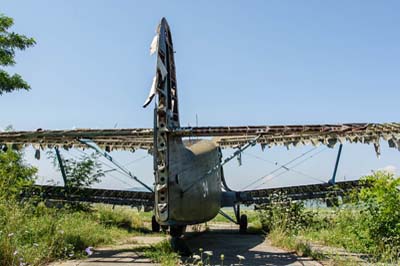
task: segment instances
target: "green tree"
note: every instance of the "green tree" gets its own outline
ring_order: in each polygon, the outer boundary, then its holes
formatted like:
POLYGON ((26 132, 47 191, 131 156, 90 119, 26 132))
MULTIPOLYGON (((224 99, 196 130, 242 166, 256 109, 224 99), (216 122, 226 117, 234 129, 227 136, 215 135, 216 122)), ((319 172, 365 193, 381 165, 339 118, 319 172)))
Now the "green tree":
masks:
MULTIPOLYGON (((87 187, 91 186, 93 184, 100 182, 100 178, 105 175, 98 160, 97 161, 98 157, 94 154, 81 156, 78 160, 71 158, 65 159, 62 155, 61 158, 63 164, 67 182, 66 187, 74 188, 87 187)), ((53 158, 53 163, 56 168, 60 170, 59 164, 55 154, 50 151, 48 152, 49 158, 53 158)))
MULTIPOLYGON (((24 50, 29 47, 34 45, 36 43, 34 39, 27 37, 24 35, 18 34, 9 30, 14 23, 13 19, 2 14, 0 14, 0 65, 2 68, 5 67, 13 66, 16 64, 15 59, 15 54, 16 50, 24 50)), ((22 78, 19 74, 15 74, 11 75, 4 70, 5 69, 0 69, 0 96, 4 93, 10 92, 22 89, 29 90, 30 88, 29 84, 25 81, 22 78)))
POLYGON ((22 152, 15 151, 9 148, 5 151, 0 151, 0 200, 4 199, 9 200, 16 197, 23 188, 29 185, 32 185, 34 181, 37 172, 37 168, 27 165, 24 161, 22 152))
POLYGON ((364 177, 362 181, 366 185, 361 190, 358 196, 365 207, 363 214, 363 218, 361 221, 365 229, 369 234, 371 238, 375 243, 374 249, 378 255, 384 258, 400 258, 400 252, 400 179, 393 174, 388 172, 380 171, 382 172, 376 172, 372 175, 364 177))

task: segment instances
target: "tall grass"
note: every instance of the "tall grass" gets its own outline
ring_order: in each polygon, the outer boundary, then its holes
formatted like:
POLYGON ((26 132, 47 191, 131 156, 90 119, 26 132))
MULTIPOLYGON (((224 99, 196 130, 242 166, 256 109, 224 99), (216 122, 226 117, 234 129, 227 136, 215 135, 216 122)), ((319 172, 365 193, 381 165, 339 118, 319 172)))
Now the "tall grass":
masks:
POLYGON ((322 209, 312 212, 301 206, 298 202, 286 201, 281 198, 276 202, 272 201, 272 204, 263 207, 260 211, 260 219, 265 230, 270 232, 270 239, 276 244, 291 249, 302 249, 303 247, 297 245, 299 238, 303 243, 312 242, 318 242, 324 245, 343 248, 351 252, 368 254, 372 262, 383 262, 398 263, 400 255, 400 213, 399 209, 400 203, 400 179, 395 177, 391 174, 383 172, 378 172, 362 179, 366 186, 359 191, 355 192, 352 199, 341 205, 332 209, 322 209))
POLYGON ((25 265, 24 263, 31 265, 42 265, 47 262, 57 259, 68 258, 78 258, 86 255, 84 251, 86 247, 112 243, 116 240, 127 236, 127 229, 133 230, 140 224, 135 220, 129 220, 125 212, 116 211, 108 214, 108 220, 120 221, 121 217, 125 217, 124 223, 113 223, 105 224, 103 220, 98 217, 103 217, 104 211, 82 212, 48 208, 41 203, 37 207, 30 204, 19 204, 15 202, 0 202, 0 265, 25 265))
POLYGON ((165 240, 161 242, 153 245, 141 247, 136 248, 135 250, 143 253, 145 257, 149 258, 154 262, 159 263, 163 266, 171 266, 180 265, 180 260, 178 254, 174 252, 169 241, 165 240))
MULTIPOLYGON (((9 149, 5 151, 0 151, 0 266, 7 266, 42 265, 55 259, 84 257, 86 247, 111 243, 115 240, 127 236, 128 231, 133 231, 143 226, 138 215, 131 213, 127 210, 118 209, 114 210, 110 208, 101 206, 99 210, 92 210, 89 205, 82 204, 66 205, 63 209, 48 208, 38 199, 22 202, 19 196, 29 185, 33 184, 37 170, 33 167, 26 164, 23 158, 23 153, 9 149)), ((82 162, 82 167, 77 169, 85 168, 85 174, 80 176, 81 171, 77 171, 77 178, 82 181, 87 181, 86 177, 91 177, 92 170, 98 175, 95 167, 86 160, 82 162)))
POLYGON ((146 231, 143 218, 138 214, 140 213, 135 212, 131 209, 126 208, 122 207, 118 207, 114 208, 109 205, 96 205, 96 216, 100 224, 110 227, 115 226, 120 228, 124 228, 128 230, 146 231))

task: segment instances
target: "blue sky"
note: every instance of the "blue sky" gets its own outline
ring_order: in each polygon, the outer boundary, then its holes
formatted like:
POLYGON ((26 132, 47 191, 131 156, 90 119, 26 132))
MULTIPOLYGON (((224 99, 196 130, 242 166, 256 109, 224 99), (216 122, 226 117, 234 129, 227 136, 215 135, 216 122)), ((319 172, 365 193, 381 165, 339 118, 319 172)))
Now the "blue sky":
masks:
MULTIPOLYGON (((194 125, 197 113, 200 125, 248 125, 399 121, 400 75, 399 1, 198 1, 19 1, 3 0, 1 12, 15 19, 14 30, 36 38, 37 46, 17 54, 17 65, 7 70, 19 72, 31 85, 33 90, 10 93, 0 97, 0 128, 12 124, 16 130, 87 128, 140 127, 152 127, 152 110, 141 107, 148 93, 155 67, 155 58, 149 57, 149 46, 157 24, 163 15, 167 18, 172 30, 176 55, 178 85, 182 125, 194 125)), ((399 168, 397 151, 384 148, 382 156, 378 161, 371 146, 345 145, 338 178, 355 178, 372 170, 392 166, 399 168)), ((244 165, 240 168, 234 163, 225 169, 227 177, 235 187, 239 188, 274 169, 274 165, 244 154, 244 165)), ((335 150, 326 150, 295 169, 324 180, 331 175, 335 157, 335 150)), ((289 151, 277 147, 262 153, 258 147, 249 152, 268 160, 283 163, 312 148, 307 147, 289 151)), ((272 186, 316 182, 308 178, 291 172, 273 179, 268 185, 272 186)), ((150 157, 129 166, 150 184, 152 178, 151 161, 150 157)), ((145 155, 140 152, 136 154, 122 153, 115 154, 122 162, 129 162, 145 155)), ((41 175, 55 177, 59 173, 53 173, 45 162, 40 161, 41 175)), ((109 177, 102 185, 116 187, 124 185, 109 177)))

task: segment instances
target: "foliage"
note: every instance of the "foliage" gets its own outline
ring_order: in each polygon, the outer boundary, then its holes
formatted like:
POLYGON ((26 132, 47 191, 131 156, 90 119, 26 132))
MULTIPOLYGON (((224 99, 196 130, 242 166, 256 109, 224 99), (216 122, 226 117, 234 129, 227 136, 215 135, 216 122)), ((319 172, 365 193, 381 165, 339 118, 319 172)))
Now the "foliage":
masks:
POLYGON ((277 227, 272 231, 271 231, 269 235, 269 239, 273 245, 283 247, 287 249, 294 250, 295 250, 298 255, 301 256, 310 256, 314 258, 316 257, 318 258, 322 257, 319 254, 312 250, 310 244, 301 240, 297 239, 292 235, 288 235, 288 233, 282 230, 282 228, 277 227))
MULTIPOLYGON (((18 34, 9 30, 14 23, 13 19, 4 15, 0 14, 0 66, 4 67, 13 66, 16 64, 15 59, 15 54, 16 50, 24 50, 29 47, 35 45, 35 40, 24 35, 18 34)), ((30 88, 29 84, 25 81, 24 81, 20 75, 16 74, 11 75, 4 70, 0 68, 0 95, 4 93, 10 92, 21 89, 29 90, 30 88)))
MULTIPOLYGON (((36 172, 36 168, 26 165, 23 159, 23 153, 9 149, 0 152, 0 265, 10 266, 19 265, 42 265, 55 259, 80 257, 84 256, 84 250, 88 247, 111 242, 117 239, 126 237, 128 232, 135 230, 142 225, 138 215, 131 213, 127 210, 120 210, 110 211, 105 207, 98 211, 84 212, 69 208, 59 209, 47 207, 43 202, 30 200, 20 201, 18 195, 25 186, 33 184, 36 172), (119 228, 122 222, 124 229, 119 228), (112 221, 106 224, 105 220, 112 221)), ((71 169, 71 173, 92 173, 86 169, 93 167, 94 163, 80 165, 82 164, 77 163, 81 170, 75 172, 71 169)), ((74 184, 89 184, 87 183, 78 183, 80 179, 74 184)))
POLYGON ((60 209, 48 208, 42 203, 35 207, 29 203, 19 204, 14 201, 0 201, 0 265, 25 265, 21 263, 27 263, 30 265, 42 265, 55 259, 69 258, 68 259, 81 257, 85 255, 84 251, 87 247, 111 243, 117 239, 126 237, 128 231, 112 226, 103 226, 95 213, 81 212, 76 211, 72 212, 66 209, 60 209))
POLYGON ((166 240, 165 240, 161 242, 153 245, 143 247, 139 247, 134 250, 136 251, 143 252, 145 257, 149 258, 153 261, 157 263, 161 263, 161 266, 172 266, 179 265, 179 257, 173 250, 171 246, 170 241, 166 240))
POLYGON ((359 192, 359 198, 364 207, 361 222, 363 227, 373 241, 376 249, 376 256, 394 258, 400 257, 400 179, 396 177, 391 173, 387 172, 377 172, 372 175, 367 176, 362 179, 366 186, 359 192))
POLYGON ((24 161, 22 152, 15 151, 10 148, 7 148, 6 151, 0 151, 0 199, 8 199, 17 197, 21 191, 23 187, 30 185, 34 182, 35 176, 37 172, 37 169, 31 166, 27 165, 24 161))
POLYGON ((270 203, 261 205, 256 208, 258 208, 260 220, 263 228, 267 233, 277 228, 287 232, 297 232, 301 229, 307 226, 311 223, 312 219, 312 214, 306 211, 303 203, 298 201, 293 201, 284 194, 273 194, 270 198, 270 203))
MULTIPOLYGON (((292 245, 299 239, 321 243, 328 246, 342 248, 352 252, 370 254, 372 260, 386 262, 397 262, 400 255, 400 204, 400 180, 392 174, 387 172, 376 172, 371 175, 362 178, 361 182, 365 185, 361 190, 355 192, 353 199, 335 208, 323 208, 313 212, 305 222, 301 222, 302 218, 299 218, 300 228, 292 225, 292 215, 286 213, 292 208, 283 208, 272 205, 261 212, 270 216, 261 217, 263 224, 271 229, 270 237, 278 245, 298 250, 292 245)), ((302 217, 307 213, 304 209, 294 209, 295 216, 302 217)))
POLYGON ((128 209, 123 207, 119 207, 113 208, 108 205, 98 205, 96 208, 96 215, 98 220, 100 224, 110 227, 115 226, 121 228, 139 230, 144 231, 144 224, 142 219, 138 213, 134 213, 131 209, 128 209))
MULTIPOLYGON (((74 188, 87 187, 96 183, 100 182, 100 178, 104 176, 104 172, 102 171, 101 164, 97 161, 98 157, 96 154, 93 153, 89 155, 84 155, 77 159, 70 158, 66 159, 60 155, 61 159, 64 169, 66 177, 67 182, 65 186, 70 188, 74 188)), ((54 152, 48 152, 49 158, 53 159, 54 166, 61 170, 55 154, 54 152)))

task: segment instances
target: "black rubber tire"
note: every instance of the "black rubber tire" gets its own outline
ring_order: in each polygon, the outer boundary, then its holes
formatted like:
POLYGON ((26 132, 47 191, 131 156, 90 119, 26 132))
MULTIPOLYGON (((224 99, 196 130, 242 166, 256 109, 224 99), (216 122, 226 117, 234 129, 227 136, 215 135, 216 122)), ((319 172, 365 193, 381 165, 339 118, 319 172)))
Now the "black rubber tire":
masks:
POLYGON ((179 238, 184 234, 186 227, 187 226, 170 226, 170 233, 171 237, 178 238, 179 238))
POLYGON ((160 232, 160 225, 156 220, 155 216, 153 214, 151 222, 152 229, 152 232, 156 233, 160 232))
POLYGON ((166 233, 167 232, 169 227, 166 225, 161 225, 161 228, 162 232, 166 233))
POLYGON ((240 221, 239 226, 240 224, 239 232, 243 234, 247 232, 248 222, 247 215, 243 214, 242 216, 241 214, 240 221))

